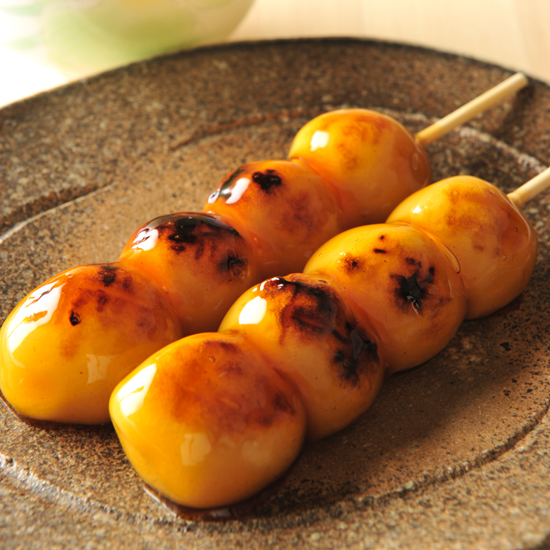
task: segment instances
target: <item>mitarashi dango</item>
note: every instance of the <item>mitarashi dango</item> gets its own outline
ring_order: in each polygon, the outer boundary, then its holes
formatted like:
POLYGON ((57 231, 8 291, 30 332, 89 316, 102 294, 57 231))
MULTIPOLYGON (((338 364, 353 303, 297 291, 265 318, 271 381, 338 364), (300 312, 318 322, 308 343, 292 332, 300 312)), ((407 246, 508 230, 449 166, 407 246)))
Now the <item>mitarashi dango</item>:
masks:
POLYGON ((406 128, 389 116, 366 109, 348 109, 323 114, 312 120, 299 130, 290 148, 289 157, 303 160, 330 183, 337 190, 342 207, 346 215, 344 229, 372 223, 383 222, 399 202, 412 193, 431 182, 431 172, 428 158, 423 148, 406 128))
POLYGON ((349 424, 370 405, 379 389, 384 375, 414 366, 429 359, 447 344, 469 311, 475 311, 475 301, 491 291, 485 280, 461 269, 468 253, 474 250, 483 266, 496 277, 507 278, 507 296, 512 300, 524 287, 524 277, 508 277, 508 265, 494 249, 494 244, 527 260, 523 273, 528 279, 537 245, 527 221, 502 193, 495 193, 487 184, 462 177, 443 182, 442 215, 433 228, 416 225, 414 217, 428 201, 411 200, 390 216, 401 221, 351 229, 324 244, 307 263, 304 273, 268 279, 244 293, 227 313, 217 334, 197 334, 168 346, 127 377, 112 395, 111 416, 130 460, 143 479, 173 501, 193 507, 225 506, 251 495, 273 481, 300 451, 302 439, 323 437, 349 424), (252 467, 242 451, 251 439, 261 441, 256 429, 265 430, 266 461, 261 468, 252 467), (261 426, 246 419, 264 414, 250 411, 261 402, 263 407, 270 403, 284 403, 281 422, 268 422, 261 426), (483 200, 490 205, 481 225, 497 233, 480 241, 468 215, 483 200), (445 204, 467 182, 469 191, 455 201, 454 215, 445 204), (447 225, 456 226, 456 219, 463 222, 465 238, 458 231, 442 230, 447 225))
MULTIPOLYGON (((166 322, 175 328, 176 316, 182 329, 166 330, 165 337, 173 340, 179 335, 214 329, 234 299, 248 287, 263 278, 301 270, 316 248, 344 229, 366 223, 382 221, 401 199, 430 182, 430 171, 426 155, 421 145, 435 138, 429 127, 417 139, 396 121, 382 114, 362 109, 350 109, 322 115, 304 126, 295 137, 287 160, 245 164, 224 178, 200 213, 179 213, 157 218, 139 228, 128 241, 116 266, 139 272, 152 288, 140 295, 145 308, 154 307, 147 301, 153 295, 167 306, 166 322)), ((74 392, 80 399, 73 398, 70 389, 73 383, 78 387, 83 367, 97 361, 100 373, 111 363, 110 356, 124 358, 124 369, 108 369, 111 374, 135 367, 143 357, 135 351, 134 340, 124 333, 129 322, 117 318, 123 313, 113 310, 110 337, 104 337, 105 315, 94 325, 96 333, 73 330, 70 359, 67 355, 56 372, 53 359, 47 364, 52 378, 66 377, 58 386, 68 390, 50 394, 47 386, 24 394, 23 385, 8 385, 13 373, 12 346, 4 345, 0 376, 5 382, 5 397, 22 414, 42 419, 81 422, 104 421, 107 417, 105 398, 96 401, 96 391, 88 388, 74 392), (116 351, 88 353, 93 339, 112 343, 116 351), (95 412, 81 417, 85 408, 95 412)), ((43 330, 32 331, 17 329, 17 357, 23 372, 39 372, 44 364, 42 348, 33 344, 36 339, 47 333, 55 349, 57 329, 47 332, 41 324, 31 324, 43 330)), ((165 344, 166 340, 143 338, 149 353, 165 344)), ((522 76, 507 89, 509 94, 526 84, 522 76)), ((39 287, 31 296, 39 296, 44 287, 39 287)), ((3 328, 5 341, 10 330, 3 328)), ((86 290, 84 277, 81 289, 86 290)), ((88 290, 95 293, 93 284, 88 290)))
POLYGON ((300 452, 305 438, 306 420, 303 404, 295 388, 270 366, 270 359, 258 352, 250 341, 237 334, 208 333, 190 336, 168 346, 145 362, 117 386, 111 398, 110 409, 114 426, 129 460, 147 483, 174 502, 188 507, 205 508, 227 505, 250 497, 282 475, 300 452))
POLYGON ((287 277, 276 277, 268 280, 244 293, 227 313, 220 327, 220 331, 237 331, 252 341, 269 360, 271 365, 294 383, 302 395, 307 414, 308 439, 317 439, 335 432, 346 426, 366 410, 377 393, 385 373, 384 349, 380 347, 378 335, 365 318, 360 322, 332 285, 316 277, 295 274, 287 277))
POLYGON ((304 272, 329 279, 339 290, 344 300, 355 310, 359 309, 368 317, 379 335, 381 343, 380 347, 388 360, 390 372, 407 369, 428 360, 445 347, 462 322, 466 309, 466 299, 456 259, 442 244, 423 231, 406 224, 376 224, 349 230, 330 240, 317 251, 305 267, 304 272))
POLYGON ((83 266, 68 270, 47 281, 24 298, 7 318, 0 331, 0 388, 4 396, 19 414, 34 419, 70 423, 95 424, 109 421, 108 403, 111 392, 119 381, 151 354, 182 335, 180 324, 162 293, 140 273, 114 264, 83 266))
POLYGON ((443 180, 415 193, 403 201, 389 216, 388 222, 406 222, 430 232, 444 243, 456 257, 460 266, 460 273, 468 299, 467 318, 478 318, 489 314, 501 308, 520 294, 528 284, 536 261, 537 243, 535 232, 521 212, 500 189, 485 181, 471 176, 458 176, 443 180))

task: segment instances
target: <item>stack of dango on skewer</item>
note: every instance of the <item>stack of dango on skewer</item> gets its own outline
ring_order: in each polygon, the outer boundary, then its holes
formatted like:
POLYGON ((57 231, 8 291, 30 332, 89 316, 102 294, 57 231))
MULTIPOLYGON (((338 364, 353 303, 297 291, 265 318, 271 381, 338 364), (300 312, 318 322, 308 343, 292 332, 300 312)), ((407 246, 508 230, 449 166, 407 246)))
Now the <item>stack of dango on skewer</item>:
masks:
POLYGON ((59 422, 92 423, 109 422, 108 399, 116 384, 143 360, 163 346, 188 334, 216 330, 225 313, 238 296, 260 280, 280 274, 301 271, 313 251, 340 231, 363 224, 383 221, 398 202, 430 181, 430 168, 423 147, 456 125, 527 83, 520 73, 415 136, 389 117, 365 109, 330 112, 311 121, 297 134, 290 152, 291 160, 259 162, 245 165, 232 172, 209 198, 203 212, 174 214, 157 218, 139 228, 131 237, 116 263, 83 266, 67 270, 36 288, 16 307, 4 324, 0 337, 0 388, 6 398, 22 416, 59 422))
MULTIPOLYGON (((459 176, 430 185, 404 200, 390 215, 387 222, 351 229, 331 239, 315 252, 302 273, 268 279, 243 294, 228 311, 217 333, 196 334, 179 340, 153 355, 116 387, 110 401, 111 418, 129 460, 145 482, 172 501, 188 507, 203 508, 226 506, 250 497, 280 477, 297 457, 305 441, 328 436, 351 423, 370 406, 386 375, 418 365, 434 356, 448 343, 464 319, 478 318, 500 308, 520 294, 529 281, 536 260, 537 242, 533 230, 516 205, 525 201, 524 190, 507 196, 493 185, 472 176, 459 176)), ((550 185, 550 168, 536 180, 544 187, 550 185)))
MULTIPOLYGON (((39 419, 87 423, 107 421, 106 403, 113 387, 145 357, 184 334, 214 329, 232 301, 255 281, 269 279, 243 294, 225 317, 218 333, 191 336, 172 344, 145 362, 116 389, 111 400, 111 417, 129 458, 145 481, 178 503, 197 507, 218 506, 246 498, 279 476, 295 458, 305 439, 325 436, 347 425, 369 406, 386 373, 417 365, 442 349, 464 319, 485 314, 515 297, 526 285, 535 262, 536 240, 520 212, 495 188, 473 177, 429 187, 425 206, 401 204, 387 221, 402 223, 349 230, 311 254, 315 248, 345 228, 382 221, 401 199, 428 183, 430 170, 423 146, 438 136, 440 124, 412 136, 391 118, 365 110, 349 110, 320 116, 300 130, 291 148, 289 161, 269 161, 241 166, 219 185, 201 214, 176 214, 153 220, 136 231, 116 264, 76 267, 46 282, 19 304, 1 329, 0 389, 19 414, 39 419), (459 195, 464 219, 456 221, 456 229, 488 204, 486 227, 497 232, 483 234, 482 243, 501 253, 501 265, 485 254, 481 263, 468 257, 475 231, 458 237, 446 218, 459 195), (509 283, 493 302, 484 299, 489 278, 480 265, 507 276, 509 283), (275 273, 299 271, 311 255, 303 274, 272 278, 275 273), (431 211, 441 214, 439 221, 425 220, 431 211), (45 343, 54 349, 44 358, 45 343), (443 188, 440 198, 434 198, 435 188, 443 188)), ((522 86, 526 82, 521 75, 512 79, 506 93, 522 86)))

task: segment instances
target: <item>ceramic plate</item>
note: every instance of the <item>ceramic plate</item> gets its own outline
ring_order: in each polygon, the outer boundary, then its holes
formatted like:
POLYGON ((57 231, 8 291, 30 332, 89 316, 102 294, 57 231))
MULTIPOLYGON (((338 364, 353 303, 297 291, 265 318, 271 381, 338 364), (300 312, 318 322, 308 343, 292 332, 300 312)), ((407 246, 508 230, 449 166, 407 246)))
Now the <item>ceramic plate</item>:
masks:
MULTIPOLYGON (((371 409, 347 430, 308 446, 288 474, 270 491, 249 505, 222 512, 217 521, 180 512, 151 496, 129 465, 110 426, 91 428, 33 426, 19 420, 4 403, 0 403, 0 460, 2 536, 13 545, 106 545, 115 539, 120 547, 168 547, 180 542, 187 548, 250 548, 308 546, 323 548, 466 547, 503 548, 538 547, 550 533, 548 514, 550 447, 547 409, 549 404, 550 294, 548 288, 550 195, 545 193, 523 207, 539 236, 540 252, 534 276, 527 290, 509 306, 485 319, 466 322, 445 350, 421 367, 388 379, 371 409)), ((355 40, 309 40, 243 44, 204 49, 137 64, 9 106, 0 111, 0 322, 27 292, 55 273, 78 264, 114 261, 134 229, 152 217, 177 211, 199 210, 222 176, 246 161, 285 157, 295 132, 310 118, 325 111, 345 107, 366 107, 388 113, 415 132, 511 75, 508 70, 463 58, 406 46, 355 40)), ((467 173, 489 180, 508 192, 543 170, 550 160, 550 88, 535 80, 526 89, 427 148, 435 179, 467 173)))

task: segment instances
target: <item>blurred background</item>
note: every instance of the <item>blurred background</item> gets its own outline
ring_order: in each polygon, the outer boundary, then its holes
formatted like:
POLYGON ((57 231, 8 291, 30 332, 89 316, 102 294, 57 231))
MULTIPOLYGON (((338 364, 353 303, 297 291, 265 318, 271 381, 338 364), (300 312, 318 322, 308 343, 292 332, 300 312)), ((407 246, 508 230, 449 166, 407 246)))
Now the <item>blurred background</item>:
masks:
POLYGON ((211 43, 284 38, 349 36, 403 42, 461 54, 524 72, 550 83, 550 0, 77 0, 0 0, 0 106, 61 84, 159 53, 211 43))

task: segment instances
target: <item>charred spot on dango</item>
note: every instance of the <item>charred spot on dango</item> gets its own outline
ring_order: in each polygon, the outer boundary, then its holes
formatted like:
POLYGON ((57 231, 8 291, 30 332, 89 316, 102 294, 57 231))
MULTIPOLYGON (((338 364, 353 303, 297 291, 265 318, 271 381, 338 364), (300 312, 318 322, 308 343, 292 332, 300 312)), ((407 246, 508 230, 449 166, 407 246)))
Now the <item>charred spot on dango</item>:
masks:
POLYGON ((338 330, 333 331, 333 334, 345 347, 339 347, 333 358, 334 363, 341 372, 341 378, 352 385, 360 384, 361 378, 360 376, 362 365, 376 363, 380 362, 378 354, 378 346, 376 342, 372 341, 366 333, 360 333, 358 327, 353 327, 348 321, 346 324, 347 333, 344 337, 338 330))
POLYGON ((133 289, 133 283, 132 276, 129 274, 125 274, 125 275, 122 280, 122 286, 123 290, 129 293, 131 293, 133 289))
POLYGON ((228 251, 225 258, 222 258, 218 263, 218 268, 221 273, 229 272, 233 277, 243 277, 245 271, 248 263, 247 259, 238 256, 232 252, 228 251))
POLYGON ((333 358, 341 379, 354 384, 359 383, 361 372, 366 370, 366 365, 379 361, 376 343, 364 330, 360 329, 353 315, 345 307, 330 285, 317 280, 303 281, 295 279, 289 280, 280 278, 270 281, 271 285, 276 285, 279 290, 286 289, 287 293, 284 299, 284 306, 280 309, 279 320, 281 328, 280 345, 283 345, 287 333, 298 334, 305 340, 317 341, 321 338, 326 339, 330 347, 335 350, 333 358))
POLYGON ((101 313, 109 301, 109 297, 108 296, 105 292, 99 289, 98 289, 96 293, 96 309, 98 313, 101 313))
POLYGON ((314 336, 322 334, 327 330, 322 320, 316 317, 316 311, 315 307, 310 305, 304 306, 299 306, 291 304, 291 305, 285 307, 281 313, 281 323, 283 327, 292 324, 294 328, 298 328, 303 335, 310 335, 314 336))
POLYGON ((260 390, 264 392, 265 398, 265 402, 269 405, 266 407, 258 407, 250 411, 246 417, 246 423, 268 427, 272 426, 281 415, 295 416, 297 412, 296 409, 283 391, 271 385, 265 385, 262 382, 260 390))
POLYGON ((346 358, 345 352, 342 350, 338 350, 334 356, 334 361, 343 372, 342 378, 353 385, 355 385, 359 383, 360 378, 357 371, 358 369, 358 363, 356 359, 352 359, 346 358))
POLYGON ((424 300, 429 296, 428 286, 434 282, 435 278, 435 269, 432 265, 423 276, 421 273, 422 263, 411 258, 407 258, 406 261, 409 265, 417 266, 419 268, 408 277, 403 275, 395 274, 389 276, 396 281, 397 285, 395 292, 397 304, 402 306, 404 310, 408 310, 408 305, 412 305, 415 311, 421 313, 424 300))
POLYGON ((277 174, 275 170, 271 169, 266 169, 265 172, 258 171, 254 172, 252 176, 252 180, 259 185, 262 190, 268 193, 274 188, 278 187, 282 184, 282 180, 281 176, 277 174))
MULTIPOLYGON (((194 227, 190 227, 190 225, 181 223, 182 220, 178 220, 178 221, 174 223, 174 229, 173 233, 168 235, 168 239, 176 243, 195 244, 197 240, 197 236, 192 233, 194 227)), ((181 247, 179 248, 174 248, 176 251, 185 250, 185 247, 181 247)))
POLYGON ((334 314, 334 298, 326 288, 306 284, 300 281, 293 281, 282 278, 275 278, 266 282, 264 289, 265 295, 276 294, 278 299, 282 299, 285 303, 280 312, 279 320, 281 327, 280 343, 283 344, 287 330, 299 331, 303 337, 310 337, 315 338, 329 331, 331 324, 331 319, 334 314))
POLYGON ((76 326, 77 325, 81 322, 80 315, 72 310, 71 310, 69 318, 70 323, 72 326, 76 326))
POLYGON ((102 265, 99 269, 98 274, 104 286, 108 287, 115 282, 116 278, 116 272, 118 268, 116 266, 102 265))
POLYGON ((208 247, 214 253, 221 243, 242 239, 238 231, 214 215, 205 213, 175 213, 170 215, 155 218, 137 231, 135 236, 125 247, 123 254, 131 250, 142 251, 148 251, 158 246, 158 242, 164 242, 170 250, 178 254, 187 251, 191 246, 194 251, 195 259, 199 259, 208 247), (147 239, 152 239, 152 243, 147 243, 147 239))
POLYGON ((421 312, 423 301, 427 294, 423 284, 418 281, 419 270, 408 277, 402 275, 392 274, 391 278, 397 282, 397 287, 395 290, 395 295, 397 299, 397 303, 401 305, 406 310, 409 303, 416 311, 421 312))
POLYGON ((342 261, 342 266, 346 272, 352 272, 361 268, 362 262, 360 258, 352 255, 346 254, 342 261))
MULTIPOLYGON (((292 280, 289 278, 275 277, 265 282, 265 289, 273 288, 275 286, 279 289, 285 289, 290 292, 295 296, 301 294, 305 294, 315 298, 317 307, 321 309, 330 309, 330 303, 327 299, 327 293, 325 289, 299 280, 292 280)), ((318 281, 322 282, 326 283, 326 281, 318 281)))
POLYGON ((210 247, 215 248, 220 234, 226 232, 232 235, 238 235, 238 232, 214 216, 202 213, 194 213, 190 214, 177 214, 160 218, 158 223, 155 228, 158 232, 160 238, 166 238, 170 243, 170 248, 177 253, 183 252, 190 246, 195 247, 196 259, 200 258, 204 252, 205 241, 209 242, 210 247))
POLYGON ((84 307, 91 303, 94 305, 94 308, 97 313, 101 313, 104 309, 109 300, 109 298, 105 291, 100 288, 79 288, 74 291, 71 299, 72 311, 75 311, 84 307))
POLYGON ((90 284, 89 287, 81 287, 75 290, 71 297, 72 311, 76 311, 90 304, 92 304, 96 312, 99 313, 103 312, 109 302, 114 296, 113 294, 109 295, 109 291, 112 289, 113 285, 117 288, 124 286, 115 283, 116 278, 107 284, 105 284, 101 269, 101 268, 94 274, 104 288, 103 288, 90 284), (109 290, 104 290, 105 288, 109 290))

